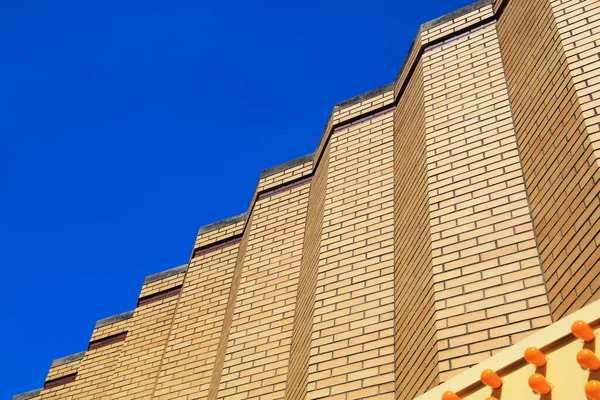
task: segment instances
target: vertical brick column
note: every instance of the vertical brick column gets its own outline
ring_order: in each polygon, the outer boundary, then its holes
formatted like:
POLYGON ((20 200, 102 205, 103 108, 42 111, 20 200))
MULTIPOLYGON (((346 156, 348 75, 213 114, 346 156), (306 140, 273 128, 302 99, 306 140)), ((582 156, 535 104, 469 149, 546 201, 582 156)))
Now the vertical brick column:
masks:
POLYGON ((139 302, 130 321, 128 332, 108 387, 104 390, 103 399, 138 399, 151 398, 173 320, 173 315, 179 299, 181 285, 185 274, 185 270, 175 270, 175 274, 148 283, 143 286, 139 302))
POLYGON ((436 385, 439 373, 438 366, 434 290, 431 253, 430 228, 430 215, 428 198, 425 126, 425 114, 423 94, 423 77, 422 66, 419 62, 400 99, 394 115, 394 178, 395 186, 394 199, 395 221, 395 314, 396 394, 398 399, 411 399, 436 385))
POLYGON ((427 48, 422 57, 423 67, 431 234, 440 368, 440 381, 444 381, 515 342, 524 335, 551 322, 547 299, 513 123, 495 23, 491 23, 427 48))
POLYGON ((286 400, 305 400, 307 389, 308 368, 310 356, 318 267, 321 241, 321 236, 327 177, 329 150, 325 148, 311 183, 306 225, 299 277, 298 290, 288 373, 286 391, 285 396, 286 400))
POLYGON ((282 399, 285 392, 296 300, 300 262, 301 258, 309 193, 309 180, 292 181, 282 187, 276 188, 259 195, 253 209, 252 218, 234 310, 217 398, 222 399, 282 399))
POLYGON ((226 306, 224 313, 221 331, 215 354, 215 359, 208 392, 207 400, 216 400, 219 389, 228 347, 229 337, 233 321, 236 302, 242 274, 245 256, 251 232, 252 223, 254 216, 252 209, 247 216, 246 224, 236 257, 228 295, 226 301, 223 299, 226 306))
MULTIPOLYGON (((600 297, 600 220, 600 183, 600 50, 600 7, 596 0, 552 0, 541 4, 509 4, 508 8, 524 10, 539 15, 543 23, 531 26, 530 31, 545 35, 552 34, 551 40, 534 40, 531 44, 539 51, 525 56, 530 60, 543 54, 555 60, 555 65, 547 65, 547 59, 539 59, 539 64, 534 64, 535 76, 527 71, 533 85, 540 85, 546 101, 543 105, 551 103, 562 110, 561 114, 549 108, 541 109, 531 96, 527 101, 542 114, 528 114, 529 124, 523 123, 523 134, 529 138, 535 129, 530 129, 533 121, 546 127, 546 132, 540 132, 538 149, 543 149, 542 156, 536 159, 535 169, 547 171, 544 178, 536 174, 537 181, 533 189, 539 192, 538 196, 543 203, 534 215, 539 221, 538 225, 542 255, 554 317, 559 318, 576 310, 600 297), (560 71, 560 77, 544 73, 540 66, 546 66, 555 74, 560 71), (543 124, 541 115, 555 123, 543 124), (547 96, 556 95, 556 100, 547 96)), ((521 50, 507 44, 507 51, 520 53, 521 50)))
POLYGON ((177 309, 154 395, 158 399, 206 399, 212 375, 226 307, 226 300, 229 294, 231 280, 239 247, 237 243, 204 254, 191 260, 190 266, 182 292, 180 303, 177 309))
MULTIPOLYGON (((393 219, 393 110, 367 117, 338 129, 331 136, 319 264, 308 382, 308 399, 326 398, 331 399, 394 399, 394 305, 393 219)), ((366 110, 372 107, 368 99, 363 101, 366 110)))
MULTIPOLYGON (((570 74, 573 80, 578 99, 589 137, 590 143, 593 147, 596 160, 600 160, 600 50, 600 6, 596 0, 549 0, 554 15, 555 23, 547 20, 542 31, 547 32, 551 29, 555 33, 557 28, 567 62, 570 74)), ((542 7, 547 10, 547 6, 545 2, 542 7)), ((535 6, 529 5, 530 9, 535 6)))
POLYGON ((594 121, 597 106, 593 100, 599 84, 594 84, 592 76, 598 73, 598 48, 591 33, 598 24, 588 17, 599 9, 593 2, 553 1, 528 2, 521 0, 510 0, 500 19, 498 27, 514 119, 523 166, 552 313, 556 320, 588 303, 599 296, 600 276, 600 251, 598 244, 600 205, 599 167, 596 147, 594 121))
POLYGON ((221 334, 236 261, 240 247, 239 241, 230 239, 240 234, 243 228, 243 221, 231 221, 232 223, 225 222, 220 227, 198 235, 196 246, 209 246, 192 258, 185 279, 158 377, 153 398, 160 399, 206 399, 214 369, 221 334))

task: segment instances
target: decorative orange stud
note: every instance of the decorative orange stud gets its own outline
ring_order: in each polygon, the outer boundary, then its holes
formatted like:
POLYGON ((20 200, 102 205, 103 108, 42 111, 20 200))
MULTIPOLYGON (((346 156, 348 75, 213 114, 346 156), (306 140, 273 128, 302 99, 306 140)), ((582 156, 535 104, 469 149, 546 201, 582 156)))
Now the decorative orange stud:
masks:
POLYGON ((493 389, 497 389, 501 387, 502 386, 502 382, 500 378, 497 374, 497 373, 493 371, 490 369, 485 369, 481 374, 480 379, 481 377, 481 382, 488 386, 492 387, 493 389))
POLYGON ((587 349, 583 349, 578 352, 577 357, 577 362, 583 367, 590 370, 594 371, 600 369, 600 359, 591 351, 587 349))
POLYGON ((524 359, 529 363, 534 365, 538 367, 543 367, 546 363, 546 359, 542 352, 538 349, 535 347, 531 347, 527 349, 526 349, 524 353, 524 359))
POLYGON ((586 383, 585 388, 585 392, 588 397, 593 400, 600 400, 600 382, 596 380, 591 380, 586 383))
POLYGON ((442 400, 461 400, 461 398, 453 392, 451 391, 446 391, 442 396, 442 400))
POLYGON ((528 381, 530 387, 535 391, 541 394, 548 394, 551 390, 551 386, 543 375, 536 373, 531 375, 528 381))
POLYGON ((571 328, 571 332, 577 337, 587 342, 593 340, 595 336, 594 332, 590 326, 584 321, 579 320, 574 322, 571 328))

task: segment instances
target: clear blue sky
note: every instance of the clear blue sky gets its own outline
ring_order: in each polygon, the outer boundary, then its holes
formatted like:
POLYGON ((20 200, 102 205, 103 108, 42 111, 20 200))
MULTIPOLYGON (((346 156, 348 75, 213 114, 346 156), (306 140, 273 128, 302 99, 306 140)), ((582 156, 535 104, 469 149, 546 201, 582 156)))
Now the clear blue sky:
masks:
POLYGON ((2 306, 0 399, 41 387, 52 359, 85 350, 96 320, 134 308, 144 276, 187 263, 198 227, 246 211, 261 170, 314 151, 333 104, 393 81, 420 24, 465 5, 471 1, 285 1, 8 1, 0 5, 0 210, 0 262, 3 284, 0 300, 2 306))

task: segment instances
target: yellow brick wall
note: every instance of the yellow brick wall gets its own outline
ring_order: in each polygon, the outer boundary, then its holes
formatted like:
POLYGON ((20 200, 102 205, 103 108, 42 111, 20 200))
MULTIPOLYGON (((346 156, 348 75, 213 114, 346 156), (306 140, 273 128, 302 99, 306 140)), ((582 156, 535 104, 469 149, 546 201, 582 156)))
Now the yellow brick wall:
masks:
MULTIPOLYGON (((173 296, 137 307, 131 320, 126 340, 123 344, 117 361, 114 365, 110 382, 103 392, 103 399, 136 399, 151 398, 170 330, 174 312, 180 296, 173 296)), ((171 281, 168 277, 165 281, 171 281)))
POLYGON ((259 192, 273 188, 290 181, 301 178, 312 173, 313 160, 309 160, 304 163, 284 170, 278 173, 272 174, 261 178, 258 183, 257 190, 259 192))
POLYGON ((423 66, 419 63, 396 109, 394 117, 394 167, 395 193, 394 198, 395 220, 395 313, 396 398, 407 399, 424 392, 438 382, 439 369, 438 364, 431 251, 425 131, 425 117, 423 93, 423 66))
POLYGON ((185 271, 181 271, 180 273, 176 274, 151 282, 144 284, 140 293, 140 298, 152 295, 177 286, 182 285, 185 275, 185 271))
POLYGON ((235 265, 227 298, 225 311, 223 319, 223 324, 217 347, 215 359, 207 398, 210 400, 216 400, 221 380, 228 344, 230 332, 233 320, 238 291, 242 274, 244 261, 250 235, 253 218, 253 211, 250 211, 247 220, 247 226, 249 227, 244 230, 235 261, 235 265))
POLYGON ((95 328, 92 341, 127 331, 127 339, 86 351, 84 358, 50 368, 47 381, 77 373, 76 381, 41 391, 41 399, 323 399, 412 399, 600 296, 600 116, 600 4, 593 0, 484 0, 421 26, 396 82, 335 105, 316 153, 262 172, 249 212, 199 229, 188 269, 145 281, 139 297, 158 296, 148 304, 140 303, 130 318, 95 328), (174 287, 173 297, 159 297, 174 287))
MULTIPOLYGON (((75 381, 64 385, 49 389, 42 390, 40 398, 46 400, 77 400, 100 399, 104 397, 104 392, 110 385, 113 371, 117 364, 119 355, 123 346, 123 342, 119 342, 97 349, 91 349, 87 351, 84 357, 79 363, 77 370, 77 377, 75 381)), ((131 319, 121 321, 98 328, 94 329, 91 341, 101 339, 111 335, 127 331, 130 326, 131 319)))
POLYGON ((308 382, 308 399, 324 398, 337 399, 394 399, 394 347, 393 230, 393 111, 368 120, 337 129, 331 136, 320 255, 308 382))
POLYGON ((495 23, 491 23, 438 45, 426 49, 422 59, 423 63, 432 255, 432 268, 434 275, 440 380, 444 381, 490 356, 496 351, 510 345, 531 331, 551 323, 545 290, 515 134, 495 23))
POLYGON ((582 112, 596 159, 600 159, 600 60, 598 49, 600 45, 600 4, 594 0, 550 0, 551 6, 571 76, 573 80, 582 112))
POLYGON ((367 98, 354 104, 334 110, 332 114, 332 123, 335 125, 342 123, 365 114, 371 113, 382 108, 382 107, 391 105, 394 101, 393 90, 389 90, 374 96, 370 96, 367 98))
POLYGON ((242 220, 205 233, 200 233, 197 237, 195 243, 195 248, 211 245, 212 244, 232 237, 233 236, 238 235, 242 233, 244 228, 244 220, 242 220))
POLYGON ((596 237, 600 232, 600 207, 598 180, 600 173, 577 93, 560 38, 550 3, 511 0, 498 23, 511 101, 528 192, 553 316, 556 320, 590 302, 597 295, 600 282, 599 250, 596 237))
POLYGON ((46 378, 46 381, 51 380, 65 376, 77 372, 81 363, 81 359, 73 361, 55 367, 51 367, 46 378))
POLYGON ((285 399, 290 400, 303 400, 306 395, 307 384, 315 301, 317 276, 321 241, 321 235, 326 188, 329 152, 327 147, 323 154, 310 186, 309 202, 299 278, 296 310, 293 328, 293 333, 285 399))
MULTIPOLYGON (((600 60, 598 47, 600 46, 600 6, 597 1, 552 0, 551 5, 572 80, 577 94, 579 105, 588 136, 583 145, 585 151, 579 149, 578 154, 580 158, 579 165, 584 164, 583 158, 588 158, 588 142, 592 147, 596 164, 600 163, 600 60)), ((592 162, 591 157, 586 161, 595 176, 590 180, 591 175, 590 171, 581 178, 577 192, 581 191, 578 197, 584 199, 585 208, 576 200, 569 204, 569 218, 561 231, 571 230, 560 242, 569 240, 571 247, 576 247, 569 256, 570 259, 577 258, 559 281, 554 292, 560 291, 560 299, 570 305, 557 307, 556 317, 571 313, 600 297, 600 249, 596 244, 600 229, 600 224, 596 215, 600 212, 597 201, 590 200, 599 196, 597 166, 591 167, 592 162)))
POLYGON ((191 260, 172 326, 153 397, 159 399, 188 399, 207 398, 208 390, 215 365, 216 353, 221 333, 232 277, 240 244, 234 244, 205 254, 191 260))
POLYGON ((217 398, 222 399, 276 399, 284 397, 290 350, 300 264, 308 202, 309 183, 305 183, 282 192, 258 199, 255 205, 242 270, 217 398))

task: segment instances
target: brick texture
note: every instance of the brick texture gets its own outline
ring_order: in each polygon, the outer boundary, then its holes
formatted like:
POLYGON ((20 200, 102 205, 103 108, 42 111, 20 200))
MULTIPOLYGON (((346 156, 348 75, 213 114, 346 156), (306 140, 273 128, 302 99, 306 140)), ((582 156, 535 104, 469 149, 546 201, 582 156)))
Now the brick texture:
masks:
POLYGON ((432 270, 434 274, 440 380, 444 381, 516 341, 521 333, 551 323, 537 246, 513 123, 495 23, 491 23, 427 49, 423 56, 424 89, 432 255, 432 270), (515 319, 508 311, 528 310, 515 319), (536 302, 536 307, 527 307, 529 300, 536 302))
POLYGON ((154 399, 187 399, 206 398, 215 366, 216 354, 223 327, 228 296, 240 244, 236 243, 204 254, 191 260, 175 315, 154 393, 154 399))
POLYGON ((287 190, 259 199, 255 205, 242 270, 218 393, 217 399, 275 399, 284 397, 290 350, 300 263, 302 252, 310 183, 306 181, 304 185, 292 186, 287 190))
POLYGON ((394 206, 395 212, 395 329, 396 391, 397 399, 407 399, 423 393, 438 382, 438 366, 432 265, 430 233, 430 216, 428 200, 428 186, 425 129, 425 116, 423 92, 423 78, 422 65, 419 63, 394 114, 395 126, 394 156, 395 184, 394 206))
MULTIPOLYGON (((512 106, 528 193, 553 316, 556 320, 590 302, 598 293, 600 282, 599 251, 597 237, 600 232, 599 185, 600 172, 578 95, 560 37, 550 3, 511 0, 499 23, 499 28, 512 106)), ((579 24, 572 24, 574 30, 580 30, 579 24)), ((589 101, 586 109, 592 112, 589 101)))
POLYGON ((306 394, 313 322, 318 269, 326 188, 329 152, 326 148, 311 184, 304 242, 300 267, 296 311, 295 315, 285 398, 289 400, 303 400, 306 394))
POLYGON ((394 398, 393 311, 394 290, 393 285, 393 111, 337 130, 331 136, 316 297, 309 369, 307 399, 323 398, 340 399, 394 398))
MULTIPOLYGON (((42 390, 40 398, 46 400, 76 400, 99 399, 103 398, 105 390, 110 386, 113 371, 118 362, 118 358, 123 347, 124 341, 119 341, 100 348, 88 350, 82 360, 78 363, 75 381, 51 388, 42 390)), ((119 333, 126 332, 130 326, 131 319, 122 321, 101 327, 94 330, 91 341, 99 340, 119 333)), ((69 371, 62 367, 62 377, 73 373, 74 368, 69 371)), ((56 374, 53 379, 59 378, 56 374)))
POLYGON ((422 25, 394 82, 334 105, 315 153, 262 171, 247 212, 200 228, 187 265, 146 277, 135 310, 100 322, 92 333, 88 351, 54 362, 36 399, 289 400, 412 399, 538 330, 600 297, 600 3, 595 0, 484 0, 422 25))

